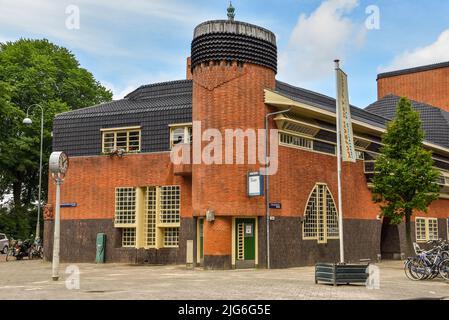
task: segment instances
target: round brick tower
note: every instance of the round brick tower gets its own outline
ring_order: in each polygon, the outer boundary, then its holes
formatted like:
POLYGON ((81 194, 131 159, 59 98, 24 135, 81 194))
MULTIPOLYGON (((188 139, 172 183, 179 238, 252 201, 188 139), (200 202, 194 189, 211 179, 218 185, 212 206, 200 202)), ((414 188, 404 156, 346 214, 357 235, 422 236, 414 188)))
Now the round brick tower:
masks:
POLYGON ((204 267, 209 268, 225 269, 235 265, 235 238, 235 218, 254 218, 257 238, 255 264, 265 265, 264 251, 265 245, 263 223, 258 221, 264 221, 265 207, 263 197, 250 198, 247 194, 247 172, 258 171, 261 166, 256 157, 256 163, 248 164, 248 140, 245 137, 245 151, 244 164, 237 164, 235 155, 236 139, 233 140, 233 164, 225 164, 229 145, 225 145, 225 129, 254 130, 257 139, 257 129, 263 129, 267 108, 264 102, 264 89, 274 89, 277 66, 277 51, 275 35, 269 30, 243 22, 234 21, 232 12, 228 11, 229 20, 218 20, 205 22, 195 27, 191 50, 191 67, 193 82, 193 114, 194 130, 192 180, 192 203, 195 217, 204 217, 207 211, 212 211, 215 216, 215 221, 204 221, 204 267), (216 129, 215 133, 221 133, 222 150, 215 149, 212 153, 207 147, 216 137, 201 142, 201 150, 197 150, 200 143, 195 133, 195 123, 201 123, 201 136, 209 129, 216 129), (200 164, 194 162, 205 153, 214 156, 215 162, 207 165, 202 157, 200 164))

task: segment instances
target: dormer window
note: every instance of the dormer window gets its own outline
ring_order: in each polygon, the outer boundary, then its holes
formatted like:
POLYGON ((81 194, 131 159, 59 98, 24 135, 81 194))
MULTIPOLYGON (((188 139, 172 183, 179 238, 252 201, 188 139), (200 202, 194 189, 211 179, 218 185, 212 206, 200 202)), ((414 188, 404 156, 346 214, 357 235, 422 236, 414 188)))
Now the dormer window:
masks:
POLYGON ((188 144, 192 142, 192 125, 189 123, 185 124, 178 124, 170 125, 170 149, 171 149, 176 145, 180 143, 188 143, 188 144))
POLYGON ((127 153, 135 153, 140 152, 141 148, 141 131, 140 126, 136 127, 110 128, 101 129, 102 135, 102 152, 108 154, 115 152, 121 151, 127 153))

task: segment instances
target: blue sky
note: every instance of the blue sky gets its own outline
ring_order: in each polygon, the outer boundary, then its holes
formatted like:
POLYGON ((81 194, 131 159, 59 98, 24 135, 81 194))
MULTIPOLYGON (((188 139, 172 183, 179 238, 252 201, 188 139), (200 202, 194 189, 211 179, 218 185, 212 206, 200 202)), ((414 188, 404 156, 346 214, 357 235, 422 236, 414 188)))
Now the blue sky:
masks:
MULTIPOLYGON (((348 73, 351 103, 361 108, 376 100, 376 75, 381 71, 392 70, 449 60, 449 1, 445 0, 329 0, 325 1, 311 0, 234 0, 233 4, 236 8, 236 19, 260 25, 274 31, 278 39, 279 67, 277 79, 334 97, 335 89, 332 60, 337 57, 341 59, 343 69, 348 73), (370 15, 366 13, 367 7, 372 5, 379 9, 380 29, 367 29, 365 22, 370 15)), ((226 18, 227 0, 129 0, 125 1, 103 0, 0 0, 0 41, 12 41, 21 37, 32 38, 46 38, 59 45, 67 47, 76 55, 82 66, 91 71, 97 79, 114 92, 114 97, 119 98, 140 85, 155 82, 185 78, 185 58, 189 56, 191 39, 194 27, 205 20, 226 18), (69 5, 75 5, 80 11, 79 29, 66 28, 67 19, 72 23, 73 11, 69 5)))

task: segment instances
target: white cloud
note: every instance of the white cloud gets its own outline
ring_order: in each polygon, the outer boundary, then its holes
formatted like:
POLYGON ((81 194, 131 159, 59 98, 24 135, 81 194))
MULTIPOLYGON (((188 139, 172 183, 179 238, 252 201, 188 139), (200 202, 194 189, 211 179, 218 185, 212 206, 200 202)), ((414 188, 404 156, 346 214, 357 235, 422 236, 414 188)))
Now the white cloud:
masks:
MULTIPOLYGON (((190 29, 210 14, 204 10, 194 11, 197 9, 193 3, 183 4, 176 0, 172 1, 154 0, 127 0, 125 5, 119 1, 62 0, 58 1, 46 0, 0 0, 0 29, 5 32, 9 31, 16 34, 22 34, 26 33, 59 41, 70 48, 76 48, 92 54, 104 56, 148 57, 148 52, 137 52, 118 43, 123 40, 124 32, 130 32, 129 25, 135 23, 139 25, 145 22, 146 30, 161 30, 161 24, 168 26, 164 32, 190 29), (68 5, 77 5, 80 10, 80 30, 70 30, 66 28, 66 19, 70 16, 65 12, 68 5)), ((155 48, 155 57, 164 55, 155 48)))
POLYGON ((449 61, 449 28, 440 34, 437 40, 433 43, 427 46, 416 48, 410 51, 406 51, 396 56, 391 63, 387 66, 382 66, 379 68, 379 72, 384 72, 398 70, 413 67, 449 61))
POLYGON ((284 79, 295 83, 318 80, 327 77, 333 73, 333 60, 338 58, 344 61, 348 54, 349 50, 359 47, 363 44, 366 32, 363 24, 358 24, 350 20, 348 16, 359 4, 358 0, 328 0, 322 2, 320 6, 308 16, 304 14, 300 15, 297 23, 290 36, 288 44, 284 52, 280 56, 279 62, 280 68, 280 77, 284 79))

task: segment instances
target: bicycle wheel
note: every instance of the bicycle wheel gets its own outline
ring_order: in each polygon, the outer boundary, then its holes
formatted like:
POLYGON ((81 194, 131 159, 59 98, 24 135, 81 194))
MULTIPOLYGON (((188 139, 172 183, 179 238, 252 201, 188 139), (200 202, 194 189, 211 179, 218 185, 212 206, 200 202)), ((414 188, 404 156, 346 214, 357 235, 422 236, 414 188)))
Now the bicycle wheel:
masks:
POLYGON ((440 276, 446 280, 449 280, 449 259, 445 259, 439 264, 439 268, 438 266, 440 276))
POLYGON ((420 261, 417 259, 411 259, 406 262, 404 266, 404 270, 406 275, 410 280, 417 281, 422 279, 425 273, 419 272, 420 268, 419 269, 420 261))
POLYGON ((13 256, 13 250, 15 250, 10 248, 7 253, 6 256, 6 261, 12 260, 11 259, 13 256))

